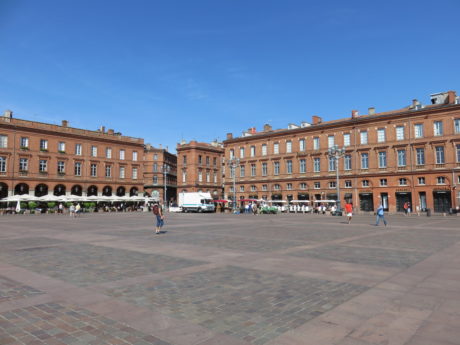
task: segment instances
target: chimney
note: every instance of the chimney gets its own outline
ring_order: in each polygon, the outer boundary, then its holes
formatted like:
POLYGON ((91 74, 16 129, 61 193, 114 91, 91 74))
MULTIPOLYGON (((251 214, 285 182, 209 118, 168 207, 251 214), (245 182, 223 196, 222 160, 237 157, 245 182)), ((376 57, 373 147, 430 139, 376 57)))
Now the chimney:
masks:
POLYGON ((4 115, 2 115, 6 118, 11 118, 9 119, 13 118, 13 112, 10 110, 5 110, 4 115))
POLYGON ((68 121, 66 120, 62 120, 62 127, 68 127, 68 121))
POLYGON ((370 115, 374 115, 375 113, 375 107, 369 107, 368 110, 368 114, 370 115))
POLYGON ((456 97, 457 99, 456 93, 455 91, 448 91, 447 104, 456 104, 456 97))
POLYGON ((313 125, 316 125, 321 123, 322 122, 322 118, 318 116, 314 115, 312 117, 312 121, 313 125))
POLYGON ((114 135, 114 130, 112 129, 108 129, 107 133, 110 135, 114 135))
POLYGON ((412 108, 418 107, 416 106, 419 105, 419 101, 417 99, 413 99, 412 102, 412 108))
POLYGON ((226 136, 227 140, 229 140, 233 139, 233 134, 231 133, 227 133, 226 136))
POLYGON ((159 149, 162 149, 162 144, 159 144, 159 149))
POLYGON ((272 130, 272 126, 268 124, 265 124, 264 127, 264 132, 268 132, 272 130))
POLYGON ((99 130, 100 132, 105 133, 105 126, 101 126, 99 130))
POLYGON ((351 111, 352 117, 353 119, 358 117, 358 110, 353 110, 351 111))

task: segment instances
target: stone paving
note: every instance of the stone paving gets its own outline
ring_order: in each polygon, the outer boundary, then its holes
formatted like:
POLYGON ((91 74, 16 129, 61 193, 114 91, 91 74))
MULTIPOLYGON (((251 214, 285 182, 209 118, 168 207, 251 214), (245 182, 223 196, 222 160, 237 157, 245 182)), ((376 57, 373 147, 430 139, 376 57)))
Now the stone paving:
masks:
POLYGON ((302 344, 369 345, 375 344, 438 345, 459 344, 460 294, 460 217, 417 217, 389 216, 389 227, 374 227, 374 217, 357 216, 349 226, 343 218, 300 214, 259 216, 218 214, 167 214, 166 234, 154 235, 152 215, 140 213, 90 214, 75 219, 58 215, 0 217, 0 344, 145 345, 150 344, 193 345, 298 345, 302 344))

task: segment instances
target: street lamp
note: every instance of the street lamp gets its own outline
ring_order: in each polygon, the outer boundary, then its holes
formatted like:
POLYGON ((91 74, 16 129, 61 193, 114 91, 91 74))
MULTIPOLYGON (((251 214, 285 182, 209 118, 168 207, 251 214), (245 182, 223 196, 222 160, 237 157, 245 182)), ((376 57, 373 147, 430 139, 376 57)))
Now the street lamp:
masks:
POLYGON ((240 162, 240 159, 238 158, 232 157, 234 158, 230 158, 229 160, 231 171, 233 178, 233 211, 237 210, 236 209, 236 169, 238 166, 240 162))
POLYGON ((167 206, 167 185, 166 180, 167 174, 170 170, 170 166, 167 164, 163 164, 162 166, 162 170, 164 177, 164 181, 163 179, 164 185, 164 208, 168 207, 167 206))
POLYGON ((328 156, 334 159, 335 168, 336 172, 336 177, 337 199, 337 211, 340 212, 341 210, 340 194, 339 177, 339 159, 345 155, 345 147, 339 148, 338 145, 334 145, 328 149, 328 156))

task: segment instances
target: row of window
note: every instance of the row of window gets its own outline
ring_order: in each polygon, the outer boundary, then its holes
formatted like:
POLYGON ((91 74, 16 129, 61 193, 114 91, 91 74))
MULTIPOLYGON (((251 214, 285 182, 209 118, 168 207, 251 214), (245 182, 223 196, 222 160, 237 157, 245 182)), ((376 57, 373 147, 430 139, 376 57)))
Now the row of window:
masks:
MULTIPOLYGON (((446 178, 443 176, 438 176, 436 179, 438 185, 446 185, 446 178)), ((408 182, 407 178, 398 178, 398 186, 407 186, 408 182)), ((336 186, 336 181, 328 181, 328 189, 335 189, 337 185, 336 186)), ((380 186, 384 187, 388 186, 388 181, 385 177, 380 180, 380 186)), ((353 186, 351 180, 345 180, 344 183, 345 188, 352 188, 353 186)), ((417 177, 418 185, 425 185, 425 177, 417 177)), ((361 180, 361 187, 369 187, 370 185, 369 180, 361 180)), ((321 189, 321 182, 318 181, 313 183, 313 189, 321 189)), ((299 183, 298 187, 301 190, 307 190, 307 183, 299 183)), ((293 183, 286 183, 286 190, 293 190, 293 183)), ((280 190, 282 189, 280 184, 273 184, 273 190, 280 190)), ((257 186, 251 184, 250 191, 253 192, 257 191, 257 186)), ((268 185, 263 183, 262 187, 262 191, 268 191, 268 185)), ((240 192, 245 192, 245 187, 246 186, 242 185, 238 187, 240 192)), ((233 186, 230 186, 230 192, 234 192, 233 186)), ((460 177, 458 182, 460 183, 460 177)))
MULTIPOLYGON (((435 146, 435 164, 445 164, 445 150, 444 146, 435 146)), ((407 164, 407 152, 404 148, 396 151, 397 157, 397 167, 405 167, 407 164)), ((416 148, 415 153, 415 163, 419 166, 425 165, 425 148, 416 148)), ((378 151, 378 168, 387 168, 387 151, 378 151)), ((369 153, 363 151, 360 155, 360 169, 369 169, 369 153)), ((343 169, 346 171, 352 170, 352 154, 343 155, 343 169)), ((313 172, 321 172, 321 157, 313 157, 313 172)), ((307 173, 307 159, 299 159, 298 163, 299 169, 299 173, 307 173)), ((328 159, 328 171, 336 171, 336 158, 331 155, 328 159)), ((288 175, 293 173, 293 160, 285 160, 286 168, 285 170, 288 175)), ((276 160, 273 164, 273 175, 280 175, 280 162, 276 160)), ((257 176, 257 164, 250 164, 250 176, 257 176)), ((268 163, 264 162, 261 166, 262 170, 262 176, 268 176, 268 163)), ((246 177, 246 165, 239 165, 240 177, 246 177)), ((457 162, 460 162, 460 145, 456 145, 456 156, 457 162)), ((234 168, 230 167, 230 177, 234 177, 234 168)))
MULTIPOLYGON (((20 137, 20 149, 29 149, 29 137, 20 137)), ((0 135, 0 148, 8 148, 8 135, 0 135)), ((40 139, 40 143, 39 147, 40 151, 48 151, 48 140, 44 139, 40 139)), ((66 142, 58 142, 57 147, 57 151, 60 153, 66 153, 66 142)), ((82 155, 83 144, 75 144, 74 150, 74 154, 80 156, 82 155)), ((93 157, 98 157, 98 146, 93 145, 91 146, 90 155, 93 157)), ((106 146, 105 151, 105 158, 112 159, 112 148, 106 146)), ((121 160, 125 160, 126 152, 125 148, 118 151, 118 158, 121 160)), ((138 158, 138 152, 133 150, 132 155, 132 160, 137 162, 138 158)))
MULTIPOLYGON (((198 165, 202 165, 203 163, 203 157, 202 155, 198 155, 198 165)), ((210 166, 210 158, 212 157, 206 156, 205 158, 205 162, 206 166, 210 166)), ((183 165, 186 166, 187 164, 187 157, 185 154, 182 159, 183 165)), ((217 166, 217 157, 213 157, 213 166, 217 166)))
MULTIPOLYGON (((187 179, 187 172, 188 171, 184 170, 182 172, 182 182, 185 183, 186 183, 187 179)), ((207 183, 211 183, 211 173, 210 172, 206 172, 205 177, 206 177, 206 181, 207 183)), ((202 171, 198 171, 198 182, 203 182, 203 173, 202 171)), ((217 183, 217 174, 215 171, 212 175, 213 175, 213 183, 217 183)))
MULTIPOLYGON (((433 126, 433 136, 443 136, 444 132, 443 121, 434 121, 433 126)), ((414 138, 424 138, 424 124, 420 123, 421 124, 414 124, 414 138)), ((406 139, 405 134, 405 126, 395 126, 395 132, 396 140, 400 141, 406 139)), ((387 139, 386 128, 377 128, 377 143, 385 143, 387 139)), ((359 145, 365 145, 369 144, 368 137, 368 130, 362 130, 359 134, 359 145)), ((347 147, 351 145, 351 133, 343 133, 343 146, 347 147)), ((292 140, 286 140, 285 153, 293 153, 293 144, 292 140)), ((313 137, 313 150, 320 150, 320 137, 313 137)), ((336 144, 335 135, 328 135, 328 148, 332 147, 336 144)), ((460 119, 454 119, 454 126, 455 134, 460 134, 460 119)), ((306 151, 306 140, 303 138, 299 140, 299 151, 306 151)), ((280 143, 276 141, 273 145, 273 154, 280 154, 280 143)), ((246 147, 239 147, 239 158, 246 158, 246 147)), ((268 154, 268 148, 267 144, 262 144, 261 149, 261 155, 264 156, 268 154)), ((252 145, 250 148, 249 157, 256 157, 256 146, 252 145)), ((230 148, 230 159, 235 158, 235 150, 230 148)))
MULTIPOLYGON (((29 158, 19 158, 19 172, 29 172, 29 158)), ((39 173, 48 173, 48 169, 49 161, 44 159, 39 159, 39 173)), ((75 162, 73 167, 73 171, 75 176, 82 176, 83 162, 75 162)), ((62 161, 57 161, 57 173, 63 175, 66 173, 66 162, 62 161)), ((6 157, 0 156, 0 172, 7 172, 7 161, 6 157)), ((98 164, 92 163, 90 165, 90 176, 94 177, 98 177, 98 164)), ((105 177, 112 177, 112 165, 105 165, 105 177)), ((119 169, 119 178, 125 178, 126 167, 122 166, 119 169)), ((138 179, 138 168, 134 167, 132 169, 132 179, 138 179)))

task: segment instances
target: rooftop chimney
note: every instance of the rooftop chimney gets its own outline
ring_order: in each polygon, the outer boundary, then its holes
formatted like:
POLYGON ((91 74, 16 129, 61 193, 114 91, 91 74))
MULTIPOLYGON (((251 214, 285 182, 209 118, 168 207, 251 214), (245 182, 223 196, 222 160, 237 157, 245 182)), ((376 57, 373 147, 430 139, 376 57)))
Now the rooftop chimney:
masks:
POLYGON ((268 132, 272 130, 272 126, 268 124, 265 124, 264 127, 264 132, 268 132))
POLYGON ((107 133, 110 135, 114 135, 114 130, 112 129, 108 129, 107 133))
POLYGON ((10 110, 5 110, 4 114, 3 116, 7 118, 11 118, 9 119, 13 118, 13 112, 10 110))
POLYGON ((68 121, 66 120, 62 120, 62 127, 68 127, 68 121))
POLYGON ((446 92, 448 93, 448 99, 447 103, 450 104, 456 104, 456 98, 457 100, 456 92, 454 91, 450 91, 446 92))
POLYGON ((358 117, 358 110, 353 110, 351 111, 352 117, 353 119, 358 117))
POLYGON ((101 126, 99 130, 100 132, 105 133, 105 126, 101 126))
POLYGON ((233 139, 233 134, 231 133, 227 133, 226 136, 227 140, 229 140, 233 139))
POLYGON ((375 107, 369 107, 368 110, 368 114, 370 115, 374 115, 375 113, 375 107))
POLYGON ((322 122, 322 118, 318 116, 314 115, 312 117, 312 121, 313 125, 316 125, 321 123, 322 122))
POLYGON ((419 106, 419 101, 417 99, 413 99, 412 102, 412 106, 413 108, 417 107, 418 104, 419 106))

